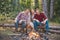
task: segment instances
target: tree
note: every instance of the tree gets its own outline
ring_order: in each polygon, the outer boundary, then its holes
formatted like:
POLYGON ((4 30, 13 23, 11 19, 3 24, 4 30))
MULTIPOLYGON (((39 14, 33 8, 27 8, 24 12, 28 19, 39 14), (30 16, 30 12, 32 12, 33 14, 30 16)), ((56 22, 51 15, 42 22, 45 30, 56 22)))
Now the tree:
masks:
POLYGON ((42 4, 43 10, 44 11, 46 16, 48 16, 48 12, 47 7, 48 9, 47 4, 47 0, 42 0, 42 4))
POLYGON ((31 0, 27 0, 27 8, 31 9, 31 0))
POLYGON ((12 4, 14 12, 15 10, 18 11, 19 11, 19 5, 20 7, 19 2, 19 0, 12 0, 12 4))
POLYGON ((35 4, 35 0, 31 0, 31 10, 33 8, 34 10, 35 4))
POLYGON ((35 8, 39 8, 39 5, 38 0, 35 0, 35 8))
POLYGON ((42 10, 42 0, 38 0, 39 4, 40 13, 42 10))
POLYGON ((54 0, 51 0, 50 3, 50 19, 52 19, 54 14, 54 0))

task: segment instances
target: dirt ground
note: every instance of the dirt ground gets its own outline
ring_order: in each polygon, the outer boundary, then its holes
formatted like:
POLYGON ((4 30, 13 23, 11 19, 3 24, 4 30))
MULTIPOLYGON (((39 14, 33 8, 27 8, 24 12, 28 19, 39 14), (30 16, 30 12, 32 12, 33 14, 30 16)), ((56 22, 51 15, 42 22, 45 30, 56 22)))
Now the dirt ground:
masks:
MULTIPOLYGON (((21 35, 8 35, 0 34, 0 40, 24 40, 20 37, 23 35, 19 36, 21 35)), ((49 40, 60 40, 60 34, 49 34, 48 36, 49 40)))
MULTIPOLYGON (((4 30, 3 28, 0 28, 0 40, 24 40, 24 39, 22 39, 23 36, 22 36, 22 33, 19 32, 19 33, 18 33, 19 35, 13 35, 13 34, 18 34, 13 32, 13 30, 9 28, 5 28, 4 30), (8 34, 12 34, 12 35, 8 35, 8 34), (20 34, 21 34, 21 35, 20 34)), ((56 33, 52 34, 51 33, 48 35, 49 40, 60 40, 60 34, 56 34, 56 33)), ((26 35, 25 36, 26 36, 26 35)), ((27 39, 28 40, 28 39, 27 39)))

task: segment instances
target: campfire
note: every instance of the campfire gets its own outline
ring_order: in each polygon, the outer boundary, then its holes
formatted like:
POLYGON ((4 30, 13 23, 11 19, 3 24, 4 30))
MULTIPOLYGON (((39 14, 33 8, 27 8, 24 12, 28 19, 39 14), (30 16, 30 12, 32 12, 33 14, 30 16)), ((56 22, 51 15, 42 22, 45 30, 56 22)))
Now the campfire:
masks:
POLYGON ((33 32, 33 31, 29 33, 29 38, 32 39, 37 40, 41 40, 41 38, 39 34, 40 33, 33 32))
POLYGON ((33 28, 29 25, 28 24, 27 29, 28 35, 30 40, 32 39, 33 40, 41 40, 41 38, 38 32, 35 32, 33 28))

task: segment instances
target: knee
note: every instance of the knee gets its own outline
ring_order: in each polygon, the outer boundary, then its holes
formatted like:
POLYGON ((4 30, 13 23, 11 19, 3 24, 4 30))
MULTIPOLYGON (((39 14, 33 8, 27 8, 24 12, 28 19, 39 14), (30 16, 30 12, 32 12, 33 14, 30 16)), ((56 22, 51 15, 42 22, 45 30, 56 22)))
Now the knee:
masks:
POLYGON ((46 24, 48 24, 48 20, 47 19, 46 24))
POLYGON ((24 22, 22 22, 22 26, 24 26, 25 28, 26 24, 25 22, 24 22))
POLYGON ((36 21, 33 21, 33 23, 36 23, 36 21))
POLYGON ((33 29, 34 28, 34 24, 31 22, 30 21, 30 25, 33 29))

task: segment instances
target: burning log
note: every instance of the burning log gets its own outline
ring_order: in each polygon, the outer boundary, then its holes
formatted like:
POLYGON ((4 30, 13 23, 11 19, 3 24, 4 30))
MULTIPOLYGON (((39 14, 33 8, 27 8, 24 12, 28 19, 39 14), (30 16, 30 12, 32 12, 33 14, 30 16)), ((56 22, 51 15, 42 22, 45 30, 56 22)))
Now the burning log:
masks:
POLYGON ((29 38, 34 40, 38 40, 36 39, 41 40, 41 38, 39 34, 40 33, 34 32, 33 31, 29 33, 29 38))

